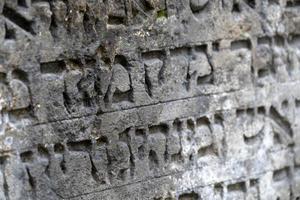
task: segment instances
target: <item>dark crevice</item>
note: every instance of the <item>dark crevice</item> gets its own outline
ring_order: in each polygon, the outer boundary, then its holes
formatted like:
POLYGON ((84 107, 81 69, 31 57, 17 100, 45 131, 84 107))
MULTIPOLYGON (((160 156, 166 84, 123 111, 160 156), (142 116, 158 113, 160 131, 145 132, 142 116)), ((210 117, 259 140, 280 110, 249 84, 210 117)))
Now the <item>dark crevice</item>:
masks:
POLYGON ((83 22, 84 30, 87 34, 88 33, 92 32, 93 26, 92 28, 92 24, 90 24, 90 19, 89 15, 85 13, 83 17, 83 22))
POLYGON ((27 1, 28 0, 18 0, 18 5, 25 8, 28 8, 27 1))
POLYGON ((53 74, 59 74, 63 72, 66 68, 66 65, 64 61, 55 61, 53 62, 41 63, 40 66, 41 73, 46 74, 50 73, 53 74))
POLYGON ((6 176, 5 171, 7 159, 6 155, 5 157, 0 157, 0 169, 3 175, 3 183, 4 195, 6 200, 10 200, 9 190, 9 186, 8 185, 6 176))
POLYGON ((190 54, 191 50, 191 48, 189 47, 177 47, 179 48, 175 48, 171 50, 170 51, 171 56, 176 56, 183 55, 188 56, 190 54))
POLYGON ((62 161, 60 163, 60 167, 63 173, 66 174, 67 170, 66 165, 65 156, 63 153, 62 157, 62 161))
POLYGON ((28 180, 30 185, 33 190, 34 192, 36 188, 36 182, 30 172, 29 168, 27 167, 26 166, 26 171, 28 176, 28 180))
POLYGON ((195 51, 197 52, 201 52, 207 54, 207 50, 208 48, 207 44, 203 44, 201 45, 195 46, 195 51))
POLYGON ((132 93, 131 88, 130 90, 125 92, 121 92, 117 90, 114 92, 113 97, 113 103, 120 103, 124 101, 132 102, 132 93))
POLYGON ((157 59, 162 59, 164 55, 164 52, 162 51, 148 51, 150 52, 146 52, 142 53, 142 57, 144 60, 157 59))
POLYGON ((130 129, 129 128, 119 134, 119 140, 125 143, 128 143, 129 141, 129 131, 130 129))
MULTIPOLYGON (((206 58, 209 64, 211 71, 211 73, 201 78, 201 79, 204 78, 204 80, 198 80, 201 82, 205 81, 205 83, 214 84, 214 67, 211 57, 207 54, 209 53, 205 52, 206 58)), ((199 83, 198 81, 197 79, 197 83, 199 83)))
POLYGON ((268 0, 269 5, 279 5, 281 3, 279 1, 281 0, 268 0))
POLYGON ((26 151, 20 154, 20 155, 22 162, 32 162, 34 158, 33 157, 33 152, 31 151, 26 151))
POLYGON ((273 141, 274 144, 278 144, 282 143, 281 139, 278 134, 274 134, 273 141))
POLYGON ((140 0, 141 3, 143 7, 143 10, 146 12, 148 12, 154 9, 154 7, 152 6, 150 2, 152 1, 142 0, 140 0))
POLYGON ((225 1, 227 0, 221 0, 221 8, 224 9, 226 8, 226 5, 225 1))
POLYGON ((135 167, 136 169, 135 162, 135 158, 133 152, 132 154, 132 149, 130 145, 128 145, 128 146, 130 153, 130 177, 133 178, 134 178, 135 174, 135 167))
POLYGON ((217 152, 212 143, 211 145, 204 147, 199 148, 198 153, 198 157, 201 157, 199 158, 204 157, 209 155, 212 156, 217 156, 217 152))
POLYGON ((197 85, 212 84, 213 84, 213 75, 211 74, 203 76, 198 76, 197 81, 197 85))
POLYGON ((67 145, 69 150, 72 151, 83 151, 90 152, 92 148, 92 144, 91 140, 81 140, 83 141, 68 142, 67 145))
MULTIPOLYGON (((49 28, 52 38, 53 36, 54 41, 57 41, 58 37, 59 39, 58 34, 58 26, 56 21, 55 16, 54 14, 51 15, 51 19, 50 28, 49 28)), ((53 10, 52 6, 53 7, 51 3, 50 5, 53 10)))
POLYGON ((145 139, 146 138, 146 134, 144 129, 136 129, 135 131, 135 135, 138 136, 139 136, 145 139))
POLYGON ((186 88, 187 91, 189 91, 191 87, 191 76, 195 74, 190 75, 192 74, 188 73, 190 72, 190 65, 188 65, 186 72, 186 82, 184 84, 186 88))
POLYGON ((288 100, 284 100, 281 105, 281 107, 283 110, 287 110, 289 106, 289 104, 288 100))
POLYGON ((63 100, 64 106, 69 114, 71 113, 71 110, 70 109, 72 104, 71 103, 71 99, 66 92, 63 92, 63 98, 64 102, 63 100))
POLYGON ((90 154, 89 157, 91 164, 91 174, 93 178, 96 182, 101 182, 100 177, 99 179, 98 171, 95 165, 91 156, 90 154))
POLYGON ((240 4, 238 3, 234 3, 232 8, 232 12, 235 13, 240 13, 241 11, 240 4))
POLYGON ((245 1, 249 7, 253 8, 254 10, 256 6, 256 2, 255 1, 257 0, 245 0, 245 1))
POLYGON ((285 38, 284 37, 280 35, 276 35, 274 38, 274 42, 276 46, 278 46, 283 47, 285 44, 285 38))
POLYGON ((119 64, 123 66, 127 71, 130 70, 130 66, 125 56, 121 55, 116 55, 114 59, 114 64, 119 64))
POLYGON ((257 110, 258 114, 260 114, 264 115, 266 112, 266 110, 264 106, 260 106, 260 108, 259 106, 257 110))
POLYGON ((32 28, 32 22, 26 19, 21 15, 11 8, 10 8, 5 5, 3 9, 3 15, 14 23, 25 31, 31 33, 33 35, 35 35, 35 33, 32 28))
POLYGON ((194 192, 190 192, 192 193, 185 193, 180 195, 178 199, 179 200, 199 200, 200 198, 198 194, 194 192))
POLYGON ((54 145, 54 152, 56 153, 63 154, 65 149, 63 145, 59 143, 58 143, 54 145))
POLYGON ((21 80, 23 82, 27 84, 29 82, 28 75, 26 72, 20 69, 15 69, 12 73, 12 78, 15 79, 21 80))
POLYGON ((99 146, 107 145, 108 143, 108 138, 106 136, 102 136, 96 140, 96 145, 99 146))
POLYGON ((218 183, 214 185, 214 193, 221 195, 219 196, 221 197, 225 196, 224 195, 223 187, 221 183, 218 183))
POLYGON ((108 16, 108 24, 113 25, 119 25, 124 24, 124 17, 114 16, 108 16))
POLYGON ((195 14, 200 14, 207 6, 209 2, 210 1, 205 1, 207 2, 203 1, 192 0, 190 1, 190 5, 191 11, 195 14))
POLYGON ((49 158, 50 156, 50 154, 47 148, 46 149, 43 145, 39 144, 37 148, 39 155, 40 156, 45 158, 49 158))
POLYGON ((0 72, 0 83, 5 83, 6 81, 7 76, 6 73, 0 72))
POLYGON ((291 125, 287 119, 278 113, 276 109, 272 106, 270 110, 270 116, 274 121, 275 122, 283 129, 286 133, 287 134, 291 137, 293 136, 293 132, 291 128, 291 125))
POLYGON ((281 181, 289 179, 288 178, 289 173, 289 169, 288 167, 284 167, 284 168, 276 170, 273 172, 273 181, 278 182, 276 181, 281 181))
POLYGON ((8 28, 7 24, 5 24, 5 37, 4 38, 8 40, 15 40, 16 38, 16 33, 14 29, 8 28))
POLYGON ((145 75, 145 88, 147 93, 151 98, 152 96, 152 83, 151 83, 149 75, 147 70, 145 67, 145 73, 144 71, 145 75))
POLYGON ((246 192, 246 186, 245 182, 238 182, 240 183, 235 183, 227 186, 228 192, 231 192, 240 191, 244 193, 246 192))
POLYGON ((137 153, 139 160, 143 160, 146 156, 146 149, 144 145, 142 145, 138 147, 138 153, 137 153))
POLYGON ((263 68, 264 69, 259 69, 258 72, 258 78, 262 78, 266 77, 270 75, 270 73, 269 69, 263 68))
POLYGON ((296 47, 300 48, 300 35, 296 34, 295 35, 291 35, 288 41, 290 45, 296 47))
POLYGON ((257 187, 259 183, 259 180, 257 179, 250 179, 250 187, 257 187))
POLYGON ((157 155, 155 151, 151 150, 150 150, 148 158, 149 160, 149 167, 150 171, 152 171, 158 168, 159 166, 158 156, 157 155))
POLYGON ((190 131, 194 132, 195 130, 195 124, 193 120, 189 119, 187 121, 187 127, 190 131))
POLYGON ((166 67, 166 63, 167 62, 163 61, 163 64, 160 70, 159 69, 158 78, 158 82, 161 86, 164 82, 165 84, 165 75, 166 67))
POLYGON ((184 159, 183 158, 182 154, 180 152, 172 155, 171 156, 171 162, 182 163, 184 159))
POLYGON ((126 181, 126 174, 128 170, 127 168, 125 169, 120 169, 118 173, 118 177, 117 177, 119 180, 126 181))
POLYGON ((107 91, 104 97, 104 101, 107 107, 110 102, 111 100, 112 90, 111 92, 112 88, 111 90, 112 86, 111 83, 108 87, 107 91))
POLYGON ((298 108, 299 110, 300 106, 300 100, 298 98, 297 100, 296 98, 295 103, 296 108, 298 108))
POLYGON ((295 7, 296 7, 300 6, 300 0, 289 0, 291 1, 287 1, 286 7, 290 8, 295 7))
POLYGON ((217 41, 216 41, 212 43, 212 50, 215 51, 219 51, 220 49, 220 43, 217 41))
POLYGON ((159 124, 161 125, 157 125, 149 127, 149 133, 152 134, 160 133, 167 134, 169 129, 169 127, 165 124, 159 124))
POLYGON ((251 145, 251 146, 256 144, 262 140, 263 134, 264 134, 263 129, 259 131, 260 132, 256 134, 256 135, 248 137, 244 135, 243 138, 244 136, 244 140, 247 145, 251 145))
POLYGON ((197 119, 196 122, 197 126, 209 126, 210 124, 209 119, 206 117, 201 117, 197 119))
POLYGON ((64 145, 60 143, 56 143, 54 146, 54 151, 56 154, 60 154, 62 157, 62 161, 61 159, 60 165, 59 163, 61 169, 64 174, 66 173, 67 169, 65 165, 66 164, 65 157, 65 153, 64 155, 65 150, 65 146, 64 145))
POLYGON ((87 92, 84 92, 83 95, 83 103, 85 107, 89 107, 93 106, 94 103, 92 98, 91 98, 87 92))

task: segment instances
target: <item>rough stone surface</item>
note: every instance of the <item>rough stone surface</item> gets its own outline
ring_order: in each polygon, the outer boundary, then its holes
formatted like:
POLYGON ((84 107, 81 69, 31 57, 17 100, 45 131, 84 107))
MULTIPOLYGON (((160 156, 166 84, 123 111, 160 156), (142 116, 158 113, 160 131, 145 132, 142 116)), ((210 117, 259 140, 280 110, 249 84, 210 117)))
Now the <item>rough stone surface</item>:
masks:
POLYGON ((296 200, 300 198, 300 0, 0 0, 0 200, 54 200, 58 199, 87 200, 132 200, 136 199, 167 200, 296 200))

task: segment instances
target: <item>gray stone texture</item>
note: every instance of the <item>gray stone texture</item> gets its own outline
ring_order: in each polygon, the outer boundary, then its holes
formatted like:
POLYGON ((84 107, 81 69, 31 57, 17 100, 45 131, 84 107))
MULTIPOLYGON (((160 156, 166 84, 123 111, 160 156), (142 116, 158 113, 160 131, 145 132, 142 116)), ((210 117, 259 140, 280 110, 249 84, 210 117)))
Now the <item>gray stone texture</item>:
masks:
POLYGON ((145 200, 300 200, 300 0, 0 0, 0 200, 7 200, 145 200))

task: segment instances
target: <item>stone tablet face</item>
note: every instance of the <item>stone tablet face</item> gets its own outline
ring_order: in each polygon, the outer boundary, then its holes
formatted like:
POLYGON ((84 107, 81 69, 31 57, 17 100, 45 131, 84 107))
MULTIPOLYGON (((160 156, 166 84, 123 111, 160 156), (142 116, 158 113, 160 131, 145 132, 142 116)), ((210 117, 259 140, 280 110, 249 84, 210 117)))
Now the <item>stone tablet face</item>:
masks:
POLYGON ((0 200, 82 199, 87 200, 178 200, 251 200, 300 200, 300 0, 0 0, 0 200))

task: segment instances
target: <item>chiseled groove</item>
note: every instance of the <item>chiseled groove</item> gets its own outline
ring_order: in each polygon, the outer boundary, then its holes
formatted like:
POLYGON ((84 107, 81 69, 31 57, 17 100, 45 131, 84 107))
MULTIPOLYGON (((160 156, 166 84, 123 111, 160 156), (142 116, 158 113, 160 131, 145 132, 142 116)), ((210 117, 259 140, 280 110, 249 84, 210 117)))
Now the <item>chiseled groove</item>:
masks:
MULTIPOLYGON (((88 114, 74 117, 56 120, 51 120, 43 122, 37 123, 33 123, 29 125, 28 126, 28 127, 32 126, 36 126, 49 124, 58 122, 62 122, 71 120, 80 119, 88 117, 97 116, 105 114, 121 112, 131 110, 158 105, 160 104, 164 104, 172 102, 187 100, 192 99, 196 99, 200 97, 208 97, 214 95, 220 95, 224 94, 228 95, 233 94, 236 92, 243 91, 241 90, 249 89, 253 90, 253 88, 251 87, 249 88, 244 88, 237 90, 232 90, 228 92, 223 92, 206 94, 196 95, 182 98, 171 100, 164 101, 160 101, 155 103, 146 104, 133 107, 125 108, 121 110, 113 110, 101 113, 102 114, 98 114, 95 112, 88 114)), ((267 86, 269 86, 284 85, 288 83, 290 85, 297 83, 300 83, 300 80, 297 80, 297 81, 281 83, 277 84, 271 84, 267 86)), ((232 109, 238 108, 238 106, 234 107, 232 109)))
MULTIPOLYGON (((190 171, 202 169, 202 166, 191 169, 187 169, 189 170, 175 172, 153 177, 146 179, 133 182, 121 185, 114 186, 110 187, 100 190, 96 190, 92 192, 85 193, 71 197, 65 198, 66 199, 70 200, 76 198, 92 194, 101 193, 110 190, 112 190, 128 186, 145 182, 153 180, 170 176, 176 176, 190 171)), ((266 169, 264 170, 263 170, 259 173, 253 175, 256 177, 265 174, 269 172, 273 172, 275 170, 273 169, 266 169)), ((291 150, 291 147, 285 147, 285 148, 274 151, 270 151, 269 153, 275 153, 280 152, 286 150, 291 150)), ((208 186, 216 184, 215 182, 208 184, 198 185, 192 188, 196 188, 208 186)), ((245 179, 249 177, 249 175, 247 176, 241 176, 238 178, 233 180, 241 181, 239 180, 244 179, 245 179)), ((229 179, 223 180, 220 182, 232 181, 232 178, 227 178, 229 179)), ((242 161, 240 160, 236 162, 240 162, 242 161)), ((243 161, 247 161, 247 158, 246 160, 242 160, 243 161)))

